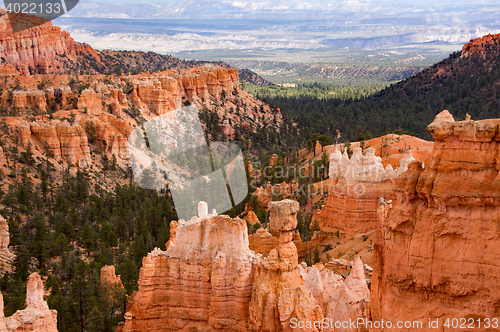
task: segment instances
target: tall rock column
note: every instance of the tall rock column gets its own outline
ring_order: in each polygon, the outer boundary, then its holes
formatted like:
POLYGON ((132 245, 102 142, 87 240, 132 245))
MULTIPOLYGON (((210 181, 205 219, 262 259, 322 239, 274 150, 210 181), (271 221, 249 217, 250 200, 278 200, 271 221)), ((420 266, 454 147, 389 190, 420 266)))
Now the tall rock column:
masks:
MULTIPOLYGON (((4 320, 7 332, 57 332, 57 310, 50 310, 46 302, 43 298, 44 290, 43 283, 39 274, 37 273, 32 273, 29 277, 27 288, 26 305, 28 306, 24 310, 19 310, 11 316, 4 320)), ((3 317, 3 301, 1 301, 2 305, 2 309, 1 312, 3 317)), ((0 332, 2 331, 2 325, 0 322, 0 332)))
MULTIPOLYGON (((282 331, 292 331, 292 325, 294 321, 320 321, 323 317, 322 309, 316 302, 310 290, 306 287, 304 278, 298 267, 298 260, 297 249, 292 241, 293 231, 297 225, 296 215, 299 210, 299 202, 287 199, 282 201, 269 203, 270 219, 270 227, 272 231, 279 232, 279 245, 270 252, 268 257, 260 261, 260 267, 255 279, 252 292, 252 299, 250 305, 250 317, 255 326, 257 331, 269 332, 282 331)), ((298 329, 305 331, 320 331, 313 327, 312 329, 298 329)))

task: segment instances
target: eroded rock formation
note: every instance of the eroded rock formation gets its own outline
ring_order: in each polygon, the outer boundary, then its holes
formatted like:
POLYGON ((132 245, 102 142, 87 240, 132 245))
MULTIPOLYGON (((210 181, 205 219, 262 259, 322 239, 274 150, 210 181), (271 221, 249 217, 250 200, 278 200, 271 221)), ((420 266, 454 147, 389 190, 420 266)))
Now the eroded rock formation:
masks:
MULTIPOLYGON (((96 51, 85 44, 76 43, 67 31, 61 31, 61 28, 52 25, 50 21, 39 26, 13 34, 10 22, 5 11, 0 9, 0 55, 6 65, 11 65, 21 75, 58 73, 63 62, 67 59, 75 59, 77 51, 85 53, 99 63, 101 63, 96 51)), ((11 67, 7 67, 2 71, 10 76, 13 73, 11 67)))
POLYGON ((44 91, 39 90, 35 89, 31 89, 26 91, 13 91, 12 98, 12 106, 18 108, 38 109, 42 111, 46 111, 47 106, 47 102, 44 91))
POLYGON ((114 288, 123 288, 123 284, 120 277, 115 274, 115 267, 111 265, 111 266, 106 265, 101 268, 101 272, 100 279, 101 287, 106 290, 110 290, 114 288))
MULTIPOLYGON (((320 321, 323 317, 323 312, 320 305, 318 305, 311 291, 306 287, 304 277, 298 267, 298 260, 297 249, 292 241, 293 230, 297 225, 296 215, 299 209, 299 203, 290 199, 281 201, 269 203, 270 217, 270 226, 272 230, 279 232, 279 245, 270 252, 268 257, 263 259, 260 263, 253 287, 252 298, 250 305, 250 317, 258 331, 291 331, 291 320, 296 319, 300 321, 320 321)), ((308 331, 320 331, 316 327, 308 331)))
POLYGON ((143 259, 143 265, 140 272, 139 289, 129 301, 125 318, 124 331, 163 331, 167 330, 184 331, 252 331, 253 326, 249 319, 249 303, 251 298, 253 281, 257 258, 248 248, 247 226, 244 220, 238 218, 234 219, 226 216, 213 216, 206 218, 201 218, 196 222, 187 222, 184 226, 178 225, 176 231, 175 240, 170 240, 166 252, 156 249, 143 259))
POLYGON ((37 121, 28 123, 24 122, 20 124, 21 131, 20 134, 24 148, 27 149, 29 145, 38 144, 51 156, 57 160, 64 160, 69 163, 81 167, 86 167, 90 162, 90 152, 87 135, 84 129, 78 124, 71 125, 66 121, 53 120, 49 122, 37 121), (35 138, 37 142, 33 142, 35 138))
POLYGON ((465 57, 475 54, 479 54, 485 57, 486 53, 486 47, 489 45, 494 45, 500 43, 500 34, 488 34, 488 35, 471 40, 462 47, 461 55, 465 57))
POLYGON ((141 109, 147 109, 159 115, 176 109, 182 106, 184 99, 194 102, 208 102, 209 97, 219 99, 223 90, 227 94, 233 91, 238 85, 238 74, 235 69, 229 68, 228 69, 215 66, 209 66, 204 68, 193 68, 189 70, 182 70, 178 72, 170 71, 166 71, 150 74, 143 74, 136 76, 132 82, 134 89, 132 93, 132 102, 141 109))
POLYGON ((500 291, 498 285, 499 266, 497 262, 500 254, 498 225, 500 221, 500 167, 499 152, 500 134, 499 129, 500 119, 475 121, 468 119, 456 122, 448 111, 442 111, 427 128, 436 140, 430 161, 423 169, 421 163, 413 162, 409 165, 408 171, 394 181, 397 199, 392 205, 382 200, 378 212, 378 239, 375 245, 375 262, 372 284, 372 299, 371 308, 373 320, 379 319, 422 321, 426 324, 430 320, 439 319, 441 327, 447 318, 473 317, 476 321, 475 330, 479 330, 477 320, 497 316, 500 311, 500 291))
MULTIPOLYGON (((286 200, 270 204, 270 227, 279 232, 279 241, 265 259, 249 250, 246 222, 238 218, 208 214, 207 205, 199 202, 199 216, 188 221, 172 222, 167 251, 156 249, 143 259, 139 282, 139 289, 129 300, 122 331, 291 331, 291 318, 318 322, 330 311, 335 317, 367 317, 366 305, 369 294, 364 276, 361 260, 355 260, 350 281, 343 282, 343 278, 320 264, 310 268, 303 263, 299 266, 297 250, 292 240, 297 222, 298 202, 286 200), (358 271, 361 263, 361 275, 358 271)), ((318 331, 322 329, 305 327, 294 331, 318 331)))
POLYGON ((1 305, 0 318, 0 331, 15 332, 57 332, 57 314, 56 310, 50 310, 46 302, 43 298, 44 292, 43 283, 39 274, 37 273, 32 273, 29 277, 27 288, 26 304, 26 308, 22 310, 19 310, 9 317, 3 319, 3 296, 0 301, 1 305))
POLYGON ((103 109, 101 99, 99 95, 91 88, 87 88, 82 91, 79 97, 77 106, 80 111, 86 111, 92 115, 99 115, 103 109))
POLYGON ((266 209, 268 208, 268 204, 273 200, 273 196, 277 196, 281 195, 282 198, 287 198, 297 189, 298 185, 295 183, 289 184, 284 181, 283 183, 272 185, 269 181, 265 188, 261 187, 257 188, 257 189, 254 193, 257 197, 258 202, 266 209))
POLYGON ((363 156, 361 148, 355 148, 350 159, 345 150, 343 154, 337 149, 330 155, 329 178, 330 176, 329 193, 325 206, 313 217, 312 224, 317 221, 321 230, 328 232, 339 232, 340 236, 348 239, 357 234, 363 234, 376 230, 376 215, 379 197, 396 198, 393 189, 393 179, 407 170, 408 164, 414 159, 411 154, 400 160, 400 167, 394 171, 390 163, 384 168, 380 157, 376 156, 373 148, 368 148, 363 156))
MULTIPOLYGON (((328 317, 334 317, 338 321, 357 321, 358 318, 366 318, 370 317, 369 308, 370 293, 365 278, 364 266, 358 255, 353 260, 352 268, 350 273, 342 284, 334 291, 330 293, 326 315, 328 317)), ((346 331, 353 332, 370 330, 365 326, 358 326, 354 329, 350 327, 344 328, 328 329, 325 331, 346 331)))
POLYGON ((267 229, 261 227, 253 234, 249 236, 249 248, 253 251, 267 257, 271 251, 278 245, 279 239, 273 236, 269 233, 267 229))

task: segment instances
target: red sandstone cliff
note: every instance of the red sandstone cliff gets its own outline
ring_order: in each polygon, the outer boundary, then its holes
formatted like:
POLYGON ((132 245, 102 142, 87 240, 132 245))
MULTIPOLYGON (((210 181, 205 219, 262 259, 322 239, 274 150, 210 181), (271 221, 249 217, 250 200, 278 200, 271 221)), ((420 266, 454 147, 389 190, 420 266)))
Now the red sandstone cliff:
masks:
POLYGON ((441 328, 447 319, 459 318, 474 319, 475 331, 493 331, 484 327, 478 328, 476 320, 497 317, 500 310, 500 291, 498 287, 498 277, 500 270, 497 261, 500 254, 498 225, 500 221, 500 193, 499 166, 500 119, 475 121, 469 119, 456 122, 448 111, 442 111, 427 128, 436 140, 430 161, 424 166, 417 162, 411 163, 407 172, 395 180, 397 199, 392 205, 381 201, 378 214, 378 238, 375 247, 375 263, 372 284, 372 297, 371 308, 373 320, 410 320, 423 321, 424 329, 408 329, 408 331, 430 331, 427 325, 429 319, 438 320, 441 328))
POLYGON ((14 73, 9 65, 14 68, 22 75, 28 75, 36 73, 45 74, 62 72, 61 68, 66 61, 76 61, 76 52, 83 52, 94 59, 95 62, 100 62, 97 52, 88 45, 84 44, 76 43, 67 31, 62 31, 60 27, 53 26, 50 21, 39 26, 13 34, 7 14, 4 10, 0 10, 0 57, 4 59, 1 67, 4 74, 10 75, 14 73))

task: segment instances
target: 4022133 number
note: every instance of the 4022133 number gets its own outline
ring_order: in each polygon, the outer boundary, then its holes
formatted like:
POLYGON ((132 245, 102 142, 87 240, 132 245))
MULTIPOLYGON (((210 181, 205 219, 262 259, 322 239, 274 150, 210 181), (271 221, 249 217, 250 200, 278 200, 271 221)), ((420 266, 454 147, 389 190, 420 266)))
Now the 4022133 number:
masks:
POLYGON ((63 9, 60 3, 8 3, 5 10, 9 13, 13 13, 34 14, 34 15, 39 14, 58 14, 63 13, 63 9))

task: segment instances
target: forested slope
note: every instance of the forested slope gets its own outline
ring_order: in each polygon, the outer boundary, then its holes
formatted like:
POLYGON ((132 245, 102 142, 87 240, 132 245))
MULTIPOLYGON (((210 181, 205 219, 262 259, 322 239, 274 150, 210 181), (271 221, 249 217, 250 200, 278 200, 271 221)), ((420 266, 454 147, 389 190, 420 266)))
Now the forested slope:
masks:
POLYGON ((343 141, 354 140, 368 131, 375 136, 379 136, 389 131, 401 131, 426 139, 432 139, 425 128, 441 110, 448 109, 457 119, 464 119, 467 112, 475 119, 498 118, 500 108, 500 48, 497 42, 491 45, 484 45, 485 52, 472 54, 466 57, 459 52, 454 53, 444 60, 421 72, 370 96, 356 99, 348 98, 319 98, 315 96, 285 96, 261 92, 259 96, 271 104, 274 108, 279 107, 283 113, 297 123, 301 133, 300 141, 306 141, 314 132, 329 135, 333 140, 338 129, 341 133, 343 141))

